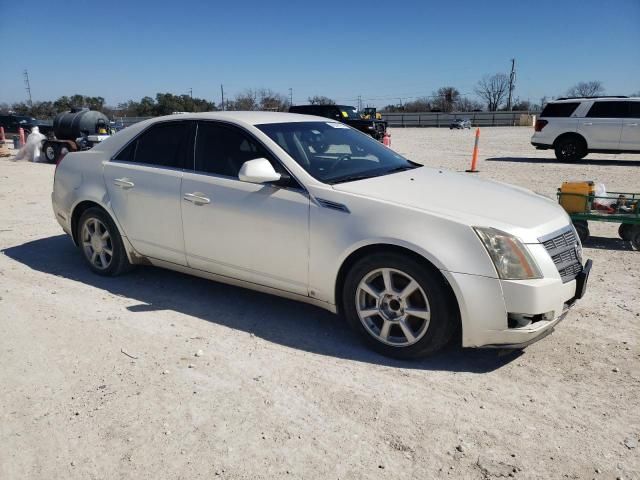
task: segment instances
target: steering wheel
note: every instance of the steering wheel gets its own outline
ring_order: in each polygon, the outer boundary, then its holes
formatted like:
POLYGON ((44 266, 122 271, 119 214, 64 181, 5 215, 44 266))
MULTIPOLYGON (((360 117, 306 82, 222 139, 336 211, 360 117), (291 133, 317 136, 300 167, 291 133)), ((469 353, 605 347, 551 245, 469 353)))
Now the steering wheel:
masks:
POLYGON ((336 160, 333 162, 329 168, 329 171, 333 171, 337 168, 339 164, 346 160, 351 160, 351 155, 349 154, 343 154, 338 156, 336 160))

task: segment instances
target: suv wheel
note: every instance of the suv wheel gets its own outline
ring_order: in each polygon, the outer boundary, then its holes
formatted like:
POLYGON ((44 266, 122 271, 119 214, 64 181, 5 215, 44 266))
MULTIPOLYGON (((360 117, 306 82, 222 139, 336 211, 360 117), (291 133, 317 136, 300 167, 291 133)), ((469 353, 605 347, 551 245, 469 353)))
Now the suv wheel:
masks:
POLYGON ((346 276, 343 292, 343 312, 349 323, 373 349, 384 355, 397 358, 416 358, 431 354, 439 350, 447 344, 453 336, 457 324, 455 310, 443 281, 437 273, 425 268, 410 257, 395 253, 382 253, 371 255, 357 262, 346 276))
POLYGON ((86 210, 81 216, 78 223, 77 239, 84 258, 91 270, 95 273, 105 276, 116 276, 131 269, 131 265, 128 260, 120 234, 110 216, 101 209, 94 207, 86 210))
POLYGON ((567 136, 569 137, 562 138, 557 141, 554 148, 555 150, 555 155, 558 160, 564 162, 573 162, 582 159, 587 153, 587 149, 584 140, 577 136, 567 136))

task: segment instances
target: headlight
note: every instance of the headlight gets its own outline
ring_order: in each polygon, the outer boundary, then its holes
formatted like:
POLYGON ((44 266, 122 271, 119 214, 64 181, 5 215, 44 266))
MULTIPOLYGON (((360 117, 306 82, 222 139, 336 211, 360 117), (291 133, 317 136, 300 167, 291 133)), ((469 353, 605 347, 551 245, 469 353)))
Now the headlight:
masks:
POLYGON ((512 280, 521 280, 542 278, 542 275, 535 261, 532 257, 527 248, 514 236, 496 229, 484 227, 473 227, 476 233, 484 245, 492 260, 501 279, 512 280))

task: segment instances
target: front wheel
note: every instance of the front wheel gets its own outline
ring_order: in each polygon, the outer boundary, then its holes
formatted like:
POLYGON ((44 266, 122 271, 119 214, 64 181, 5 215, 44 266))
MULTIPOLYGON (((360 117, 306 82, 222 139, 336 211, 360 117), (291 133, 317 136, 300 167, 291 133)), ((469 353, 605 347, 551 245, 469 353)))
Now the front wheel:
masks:
POLYGON ((441 349, 451 340, 457 325, 457 313, 445 284, 438 272, 426 267, 409 256, 395 253, 381 253, 371 255, 357 262, 346 275, 343 291, 343 312, 351 327, 358 332, 368 345, 383 355, 398 358, 416 358, 431 354, 441 349))
POLYGON ((78 223, 77 239, 84 258, 90 269, 95 273, 105 276, 116 276, 131 269, 121 237, 114 223, 108 214, 100 208, 93 207, 86 210, 81 216, 78 223))

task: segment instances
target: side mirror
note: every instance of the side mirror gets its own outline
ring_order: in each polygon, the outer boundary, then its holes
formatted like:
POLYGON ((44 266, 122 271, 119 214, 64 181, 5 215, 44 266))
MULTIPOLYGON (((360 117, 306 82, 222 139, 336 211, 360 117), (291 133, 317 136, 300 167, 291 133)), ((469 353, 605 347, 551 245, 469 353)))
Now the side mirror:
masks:
POLYGON ((269 161, 264 158, 257 158, 259 159, 249 160, 243 164, 238 174, 239 181, 261 184, 269 182, 274 182, 280 180, 281 174, 277 173, 269 161))

